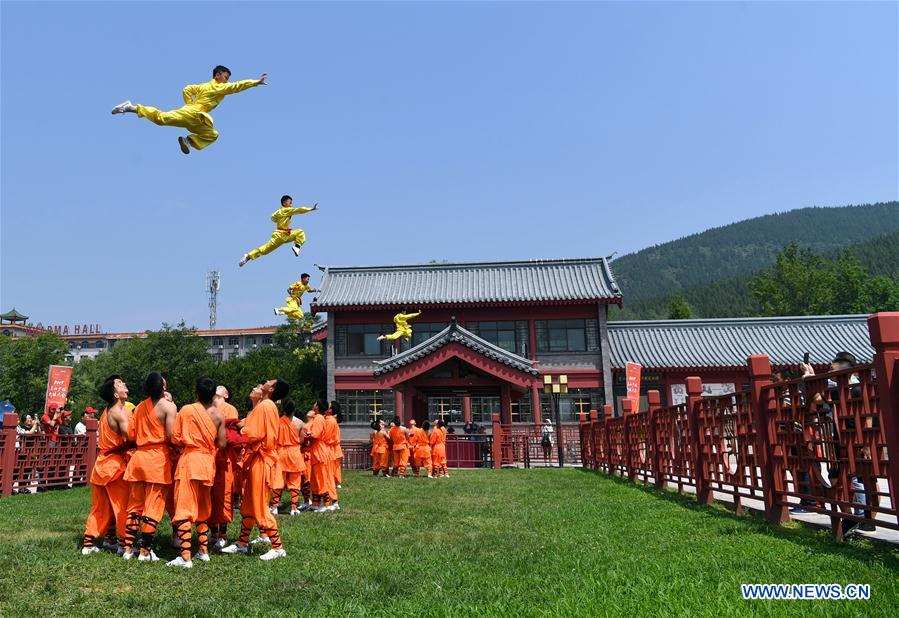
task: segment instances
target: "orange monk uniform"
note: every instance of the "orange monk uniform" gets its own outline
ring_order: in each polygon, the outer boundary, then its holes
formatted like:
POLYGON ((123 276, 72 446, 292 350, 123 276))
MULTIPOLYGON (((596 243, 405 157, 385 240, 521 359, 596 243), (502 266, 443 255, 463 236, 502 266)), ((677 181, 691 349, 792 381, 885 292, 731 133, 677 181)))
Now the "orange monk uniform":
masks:
POLYGON ((259 402, 245 419, 241 432, 248 440, 244 457, 244 485, 241 506, 242 521, 238 544, 246 546, 254 526, 258 526, 260 535, 268 537, 274 550, 282 548, 275 517, 269 512, 269 499, 270 489, 280 475, 278 463, 277 441, 279 432, 277 404, 267 399, 259 402))
POLYGON ((91 510, 87 519, 83 543, 83 547, 93 547, 97 538, 108 530, 114 524, 119 543, 124 543, 126 525, 128 516, 127 505, 129 493, 129 484, 123 478, 126 467, 124 444, 127 440, 108 426, 108 411, 105 409, 99 420, 97 445, 98 455, 90 478, 91 490, 91 510))
POLYGON ((393 425, 388 433, 392 444, 393 472, 393 476, 403 476, 409 461, 409 450, 406 438, 401 428, 393 425))
POLYGON ((328 439, 333 433, 328 428, 325 417, 320 414, 315 414, 309 427, 309 432, 311 440, 310 457, 312 466, 311 487, 313 504, 317 504, 325 506, 330 505, 337 497, 332 466, 332 451, 328 444, 328 439))
POLYGON ((329 472, 331 479, 331 483, 328 487, 329 491, 334 493, 330 496, 332 501, 337 503, 338 499, 336 486, 338 482, 339 468, 339 457, 342 457, 342 451, 340 448, 340 431, 338 422, 334 415, 324 415, 325 426, 324 439, 330 453, 328 464, 329 472))
POLYGON ((432 462, 428 436, 424 429, 416 427, 412 432, 409 442, 413 453, 415 472, 417 477, 418 471, 422 467, 426 470, 428 475, 432 475, 432 462))
MULTIPOLYGON (((213 535, 218 538, 225 538, 228 524, 233 520, 233 496, 235 484, 235 460, 237 456, 236 451, 233 447, 218 449, 215 460, 215 477, 211 494, 211 513, 209 520, 213 535)), ((237 409, 227 402, 223 402, 220 408, 225 421, 239 418, 237 409)))
POLYGON ((186 561, 191 561, 191 523, 196 526, 200 553, 208 553, 208 522, 211 512, 211 489, 215 479, 215 465, 217 428, 202 403, 194 403, 182 407, 175 420, 172 435, 172 442, 184 449, 179 458, 174 477, 175 481, 174 488, 175 510, 171 524, 178 534, 182 557, 186 561))
POLYGON ((446 428, 435 427, 432 431, 429 437, 429 442, 431 449, 433 472, 434 476, 447 476, 446 439, 446 428))
POLYGON ((299 497, 302 484, 302 476, 306 469, 304 458, 300 448, 301 440, 300 432, 295 426, 289 416, 280 417, 277 445, 279 466, 282 474, 282 487, 275 490, 272 506, 277 509, 281 501, 282 488, 286 487, 291 493, 291 507, 293 511, 299 507, 299 497))
POLYGON ((373 433, 371 454, 373 462, 373 474, 378 477, 379 472, 383 470, 386 475, 389 471, 388 450, 387 439, 379 430, 373 433))
POLYGON ((159 420, 155 411, 155 404, 148 398, 141 402, 134 410, 130 426, 130 431, 136 443, 137 447, 128 464, 123 478, 131 483, 128 504, 128 521, 126 527, 125 548, 127 552, 133 547, 139 529, 141 533, 140 547, 142 552, 150 550, 155 532, 165 510, 167 498, 171 491, 173 476, 170 447, 166 436, 165 427, 159 420))
POLYGON ((341 432, 340 427, 335 418, 335 422, 336 442, 334 446, 333 461, 334 470, 335 486, 342 485, 342 463, 343 453, 341 445, 341 432))

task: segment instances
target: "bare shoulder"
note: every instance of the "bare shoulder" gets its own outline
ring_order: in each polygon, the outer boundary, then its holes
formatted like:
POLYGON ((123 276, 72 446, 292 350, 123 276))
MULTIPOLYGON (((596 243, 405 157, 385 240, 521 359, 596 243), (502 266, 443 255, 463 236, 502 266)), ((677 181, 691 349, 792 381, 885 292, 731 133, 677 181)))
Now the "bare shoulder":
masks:
POLYGON ((220 424, 224 423, 224 416, 222 412, 215 406, 207 407, 207 411, 210 416, 216 424, 220 424))
POLYGON ((169 414, 177 414, 178 409, 174 402, 168 400, 163 398, 157 403, 157 407, 168 415, 169 414))

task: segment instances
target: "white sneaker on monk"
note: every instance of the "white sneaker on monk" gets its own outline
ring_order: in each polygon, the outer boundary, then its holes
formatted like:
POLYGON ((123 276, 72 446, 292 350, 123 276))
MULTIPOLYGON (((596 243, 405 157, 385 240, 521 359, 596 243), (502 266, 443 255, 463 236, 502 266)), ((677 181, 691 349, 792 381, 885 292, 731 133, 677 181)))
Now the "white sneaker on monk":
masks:
POLYGON ((194 560, 198 560, 206 562, 210 562, 210 557, 208 553, 197 552, 193 557, 194 560))
POLYGON ((339 503, 335 503, 332 505, 332 510, 334 511, 341 510, 339 503))
POLYGON ((219 538, 214 541, 213 546, 215 548, 219 550, 220 550, 224 549, 227 545, 227 540, 224 538, 219 538))
POLYGON ((166 566, 171 567, 193 568, 192 562, 184 560, 180 555, 172 560, 166 563, 166 566))
POLYGON ((91 546, 93 547, 82 547, 81 552, 81 554, 86 556, 91 554, 100 553, 101 549, 95 546, 91 546))
POLYGON ((275 507, 273 506, 269 508, 271 514, 276 515, 278 514, 278 507, 275 507))
POLYGON ((259 557, 261 558, 259 559, 267 561, 279 558, 286 557, 286 551, 283 549, 270 549, 269 551, 259 557))
POLYGON ((121 556, 123 560, 131 560, 134 556, 133 552, 127 551, 129 552, 123 552, 122 556, 121 556))
POLYGON ((343 488, 342 487, 342 485, 340 484, 336 484, 336 488, 339 489, 343 488))
POLYGON ((295 256, 299 257, 301 249, 300 246, 299 246, 295 244, 292 248, 295 255, 295 256))
POLYGON ((291 509, 290 514, 290 516, 294 516, 298 515, 302 512, 301 509, 297 508, 298 509, 291 509))
POLYGON ((117 105, 113 108, 111 113, 114 115, 117 114, 122 114, 127 112, 131 110, 134 106, 130 100, 127 100, 117 105))
POLYGON ((188 139, 183 136, 178 138, 179 145, 182 153, 186 155, 190 153, 190 143, 188 139))
POLYGON ((271 543, 270 539, 266 536, 264 536, 260 535, 249 542, 250 544, 267 543, 271 543))
POLYGON ((248 254, 245 254, 241 259, 239 262, 239 267, 243 267, 249 260, 249 258, 248 254))
POLYGON ((247 554, 249 551, 248 547, 235 543, 223 548, 220 553, 227 554, 235 554, 239 553, 243 554, 247 554))
POLYGON ((280 314, 280 312, 278 308, 273 308, 273 311, 275 316, 279 316, 280 314))
POLYGON ((142 553, 138 555, 138 561, 158 561, 159 559, 155 553, 151 550, 148 555, 142 553))

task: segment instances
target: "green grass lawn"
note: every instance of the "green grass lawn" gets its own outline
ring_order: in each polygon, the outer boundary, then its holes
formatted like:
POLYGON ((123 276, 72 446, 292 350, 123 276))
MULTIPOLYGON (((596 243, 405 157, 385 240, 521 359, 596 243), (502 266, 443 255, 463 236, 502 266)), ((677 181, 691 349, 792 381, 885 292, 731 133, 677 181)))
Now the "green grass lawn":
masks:
MULTIPOLYGON (((300 613, 343 615, 653 615, 736 614, 895 615, 899 606, 899 550, 858 539, 837 546, 826 532, 799 527, 771 528, 761 518, 735 515, 721 508, 696 506, 691 498, 648 489, 579 469, 455 471, 449 480, 406 479, 376 480, 363 473, 346 473, 341 513, 278 516, 288 558, 266 563, 251 557, 217 555, 189 571, 164 568, 163 563, 125 562, 108 553, 83 558, 77 551, 90 498, 86 488, 0 499, 0 616, 75 615, 196 615, 300 613), (867 601, 742 601, 740 583, 870 583, 873 597, 867 601)), ((176 553, 167 546, 170 527, 164 523, 156 552, 168 560, 176 553)))

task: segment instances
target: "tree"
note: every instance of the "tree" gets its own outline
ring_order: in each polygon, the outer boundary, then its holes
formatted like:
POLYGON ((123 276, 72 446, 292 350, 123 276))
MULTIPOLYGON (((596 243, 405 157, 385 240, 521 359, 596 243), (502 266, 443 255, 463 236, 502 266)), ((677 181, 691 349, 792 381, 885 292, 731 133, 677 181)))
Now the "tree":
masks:
POLYGON ((34 337, 16 337, 0 336, 0 400, 9 399, 18 411, 25 413, 43 413, 49 366, 63 363, 67 347, 65 341, 56 334, 47 333, 34 337))
POLYGON ((794 241, 777 256, 774 266, 762 272, 749 284, 750 289, 760 304, 760 313, 764 316, 813 315, 828 313, 832 305, 831 296, 834 282, 832 270, 826 268, 824 259, 807 248, 801 248, 794 241))
POLYGON ((674 320, 689 319, 693 318, 694 316, 692 309, 687 300, 681 292, 677 291, 672 296, 668 308, 668 319, 674 320))

